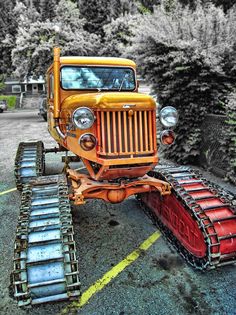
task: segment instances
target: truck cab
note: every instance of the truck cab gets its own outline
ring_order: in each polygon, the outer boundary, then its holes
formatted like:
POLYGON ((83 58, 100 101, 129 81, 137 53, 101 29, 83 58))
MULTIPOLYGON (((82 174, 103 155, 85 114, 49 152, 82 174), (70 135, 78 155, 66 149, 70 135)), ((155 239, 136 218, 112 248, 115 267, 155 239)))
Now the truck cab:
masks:
POLYGON ((136 64, 131 60, 122 58, 88 57, 61 57, 55 51, 54 56, 54 62, 47 71, 48 91, 48 125, 49 131, 56 141, 63 147, 81 158, 92 178, 98 180, 108 179, 113 180, 120 178, 135 178, 144 175, 155 166, 158 160, 157 156, 156 133, 156 104, 153 98, 149 95, 138 93, 138 86, 136 74, 136 64))

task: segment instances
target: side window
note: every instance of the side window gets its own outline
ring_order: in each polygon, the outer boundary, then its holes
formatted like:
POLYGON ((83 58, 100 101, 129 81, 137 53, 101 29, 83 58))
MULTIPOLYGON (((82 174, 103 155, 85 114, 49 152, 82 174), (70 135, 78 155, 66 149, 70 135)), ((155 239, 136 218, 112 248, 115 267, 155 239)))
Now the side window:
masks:
POLYGON ((49 81, 49 98, 52 99, 54 98, 54 78, 53 74, 50 74, 49 81))
POLYGON ((21 86, 19 85, 13 85, 12 88, 12 93, 21 93, 21 86))

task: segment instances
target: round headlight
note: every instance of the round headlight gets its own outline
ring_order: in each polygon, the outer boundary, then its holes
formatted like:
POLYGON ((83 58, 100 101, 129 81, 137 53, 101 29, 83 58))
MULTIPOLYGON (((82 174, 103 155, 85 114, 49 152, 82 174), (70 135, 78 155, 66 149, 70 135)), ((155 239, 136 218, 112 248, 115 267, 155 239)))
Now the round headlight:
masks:
POLYGON ((81 107, 81 108, 76 109, 73 114, 73 121, 77 128, 82 129, 82 130, 90 128, 93 124, 95 120, 94 114, 93 113, 90 109, 85 107, 81 107))
POLYGON ((80 137, 79 142, 80 145, 83 150, 88 151, 92 150, 96 145, 97 142, 95 136, 92 134, 87 133, 89 134, 84 134, 80 137))
POLYGON ((178 113, 176 109, 174 107, 170 106, 165 106, 160 112, 160 120, 163 125, 168 128, 173 127, 177 124, 178 120, 178 113))
POLYGON ((175 135, 173 130, 165 130, 161 133, 160 137, 161 143, 164 145, 172 145, 174 143, 175 139, 175 135))

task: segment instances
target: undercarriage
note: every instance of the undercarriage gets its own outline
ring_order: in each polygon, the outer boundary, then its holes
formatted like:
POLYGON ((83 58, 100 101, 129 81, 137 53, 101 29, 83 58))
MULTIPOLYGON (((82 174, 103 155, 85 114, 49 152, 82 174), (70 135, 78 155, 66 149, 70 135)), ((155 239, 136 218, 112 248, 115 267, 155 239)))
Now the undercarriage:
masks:
POLYGON ((130 180, 124 179, 116 182, 112 181, 96 181, 87 176, 67 167, 67 175, 44 176, 45 162, 44 154, 53 150, 45 150, 41 141, 40 142, 21 143, 16 156, 15 169, 17 188, 22 191, 22 201, 16 237, 13 276, 15 295, 20 305, 33 304, 59 300, 72 299, 79 295, 79 288, 78 267, 69 200, 73 201, 76 205, 84 204, 86 199, 95 198, 115 203, 120 202, 132 195, 136 195, 142 206, 165 236, 191 265, 199 269, 213 268, 236 262, 236 213, 234 202, 236 197, 216 187, 188 168, 167 166, 157 167, 147 175, 130 180))

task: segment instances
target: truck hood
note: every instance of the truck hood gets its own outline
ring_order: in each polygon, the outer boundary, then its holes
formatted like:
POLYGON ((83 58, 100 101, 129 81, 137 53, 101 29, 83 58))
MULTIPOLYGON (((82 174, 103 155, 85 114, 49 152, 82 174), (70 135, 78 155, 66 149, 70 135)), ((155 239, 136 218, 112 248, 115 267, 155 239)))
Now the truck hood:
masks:
POLYGON ((68 97, 63 101, 62 106, 62 110, 74 110, 79 107, 88 107, 92 109, 108 109, 106 110, 113 109, 127 108, 140 109, 138 110, 145 109, 156 109, 156 104, 154 100, 151 96, 144 94, 132 92, 100 92, 98 93, 90 93, 74 95, 68 97))

